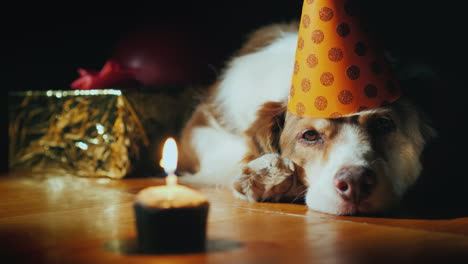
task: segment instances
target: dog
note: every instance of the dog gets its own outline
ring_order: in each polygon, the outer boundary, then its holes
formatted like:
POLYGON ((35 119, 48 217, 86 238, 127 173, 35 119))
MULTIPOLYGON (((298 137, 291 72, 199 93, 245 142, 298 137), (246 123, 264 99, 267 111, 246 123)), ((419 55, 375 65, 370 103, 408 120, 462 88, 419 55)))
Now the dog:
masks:
POLYGON ((389 211, 396 206, 410 186, 418 179, 422 168, 420 157, 426 142, 435 136, 435 132, 422 112, 408 100, 402 98, 386 106, 335 119, 300 117, 288 112, 286 108, 293 69, 297 37, 298 23, 271 25, 254 32, 245 44, 229 63, 220 79, 209 89, 208 94, 197 107, 181 132, 179 170, 188 174, 193 174, 195 181, 231 186, 235 196, 250 201, 295 201, 302 198, 312 210, 338 215, 370 214, 389 211))

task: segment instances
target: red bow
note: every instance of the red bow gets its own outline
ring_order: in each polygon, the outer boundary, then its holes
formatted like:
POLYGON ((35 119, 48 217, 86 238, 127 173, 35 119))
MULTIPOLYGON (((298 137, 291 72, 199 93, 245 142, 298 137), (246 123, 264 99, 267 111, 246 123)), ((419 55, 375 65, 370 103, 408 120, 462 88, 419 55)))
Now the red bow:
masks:
POLYGON ((116 62, 111 60, 106 62, 101 71, 87 70, 79 68, 78 72, 81 76, 71 84, 71 89, 87 90, 94 89, 117 88, 122 88, 122 87, 137 83, 136 76, 137 69, 122 69, 120 65, 116 62))

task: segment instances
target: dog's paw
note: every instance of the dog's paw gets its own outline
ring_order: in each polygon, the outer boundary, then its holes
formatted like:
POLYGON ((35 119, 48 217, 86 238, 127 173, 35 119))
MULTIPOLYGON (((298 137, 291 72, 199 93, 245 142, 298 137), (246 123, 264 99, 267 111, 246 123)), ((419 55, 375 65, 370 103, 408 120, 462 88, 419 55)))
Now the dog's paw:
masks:
POLYGON ((250 162, 242 167, 242 173, 234 180, 234 194, 240 198, 252 201, 279 201, 292 195, 297 189, 297 181, 295 175, 295 165, 291 160, 280 157, 278 154, 266 154, 250 162))

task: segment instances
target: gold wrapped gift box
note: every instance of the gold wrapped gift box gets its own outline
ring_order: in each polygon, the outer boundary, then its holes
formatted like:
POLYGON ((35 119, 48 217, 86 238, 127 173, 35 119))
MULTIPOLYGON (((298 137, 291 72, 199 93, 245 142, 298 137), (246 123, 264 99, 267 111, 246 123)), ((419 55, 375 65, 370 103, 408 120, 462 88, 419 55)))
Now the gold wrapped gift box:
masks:
POLYGON ((166 137, 177 134, 192 105, 192 89, 176 93, 155 92, 151 93, 133 92, 124 93, 119 90, 75 90, 73 91, 31 91, 11 93, 9 97, 9 169, 28 168, 35 170, 52 170, 87 177, 107 177, 118 179, 137 173, 141 176, 160 173, 158 163, 161 144, 166 137))

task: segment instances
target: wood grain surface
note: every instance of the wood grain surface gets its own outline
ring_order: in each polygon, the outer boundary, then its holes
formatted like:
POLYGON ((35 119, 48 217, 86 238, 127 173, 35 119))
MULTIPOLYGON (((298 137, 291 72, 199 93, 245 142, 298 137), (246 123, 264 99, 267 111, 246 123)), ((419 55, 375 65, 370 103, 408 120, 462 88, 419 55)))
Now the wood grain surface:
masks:
POLYGON ((341 217, 315 212, 300 204, 258 203, 244 201, 234 198, 228 188, 190 185, 206 194, 211 204, 208 222, 208 239, 206 251, 175 254, 146 255, 138 253, 135 241, 136 234, 134 213, 132 207, 136 192, 145 187, 163 184, 162 178, 129 179, 119 180, 83 178, 66 175, 16 173, 0 177, 0 263, 468 263, 468 217, 437 219, 423 219, 368 217, 341 217))

